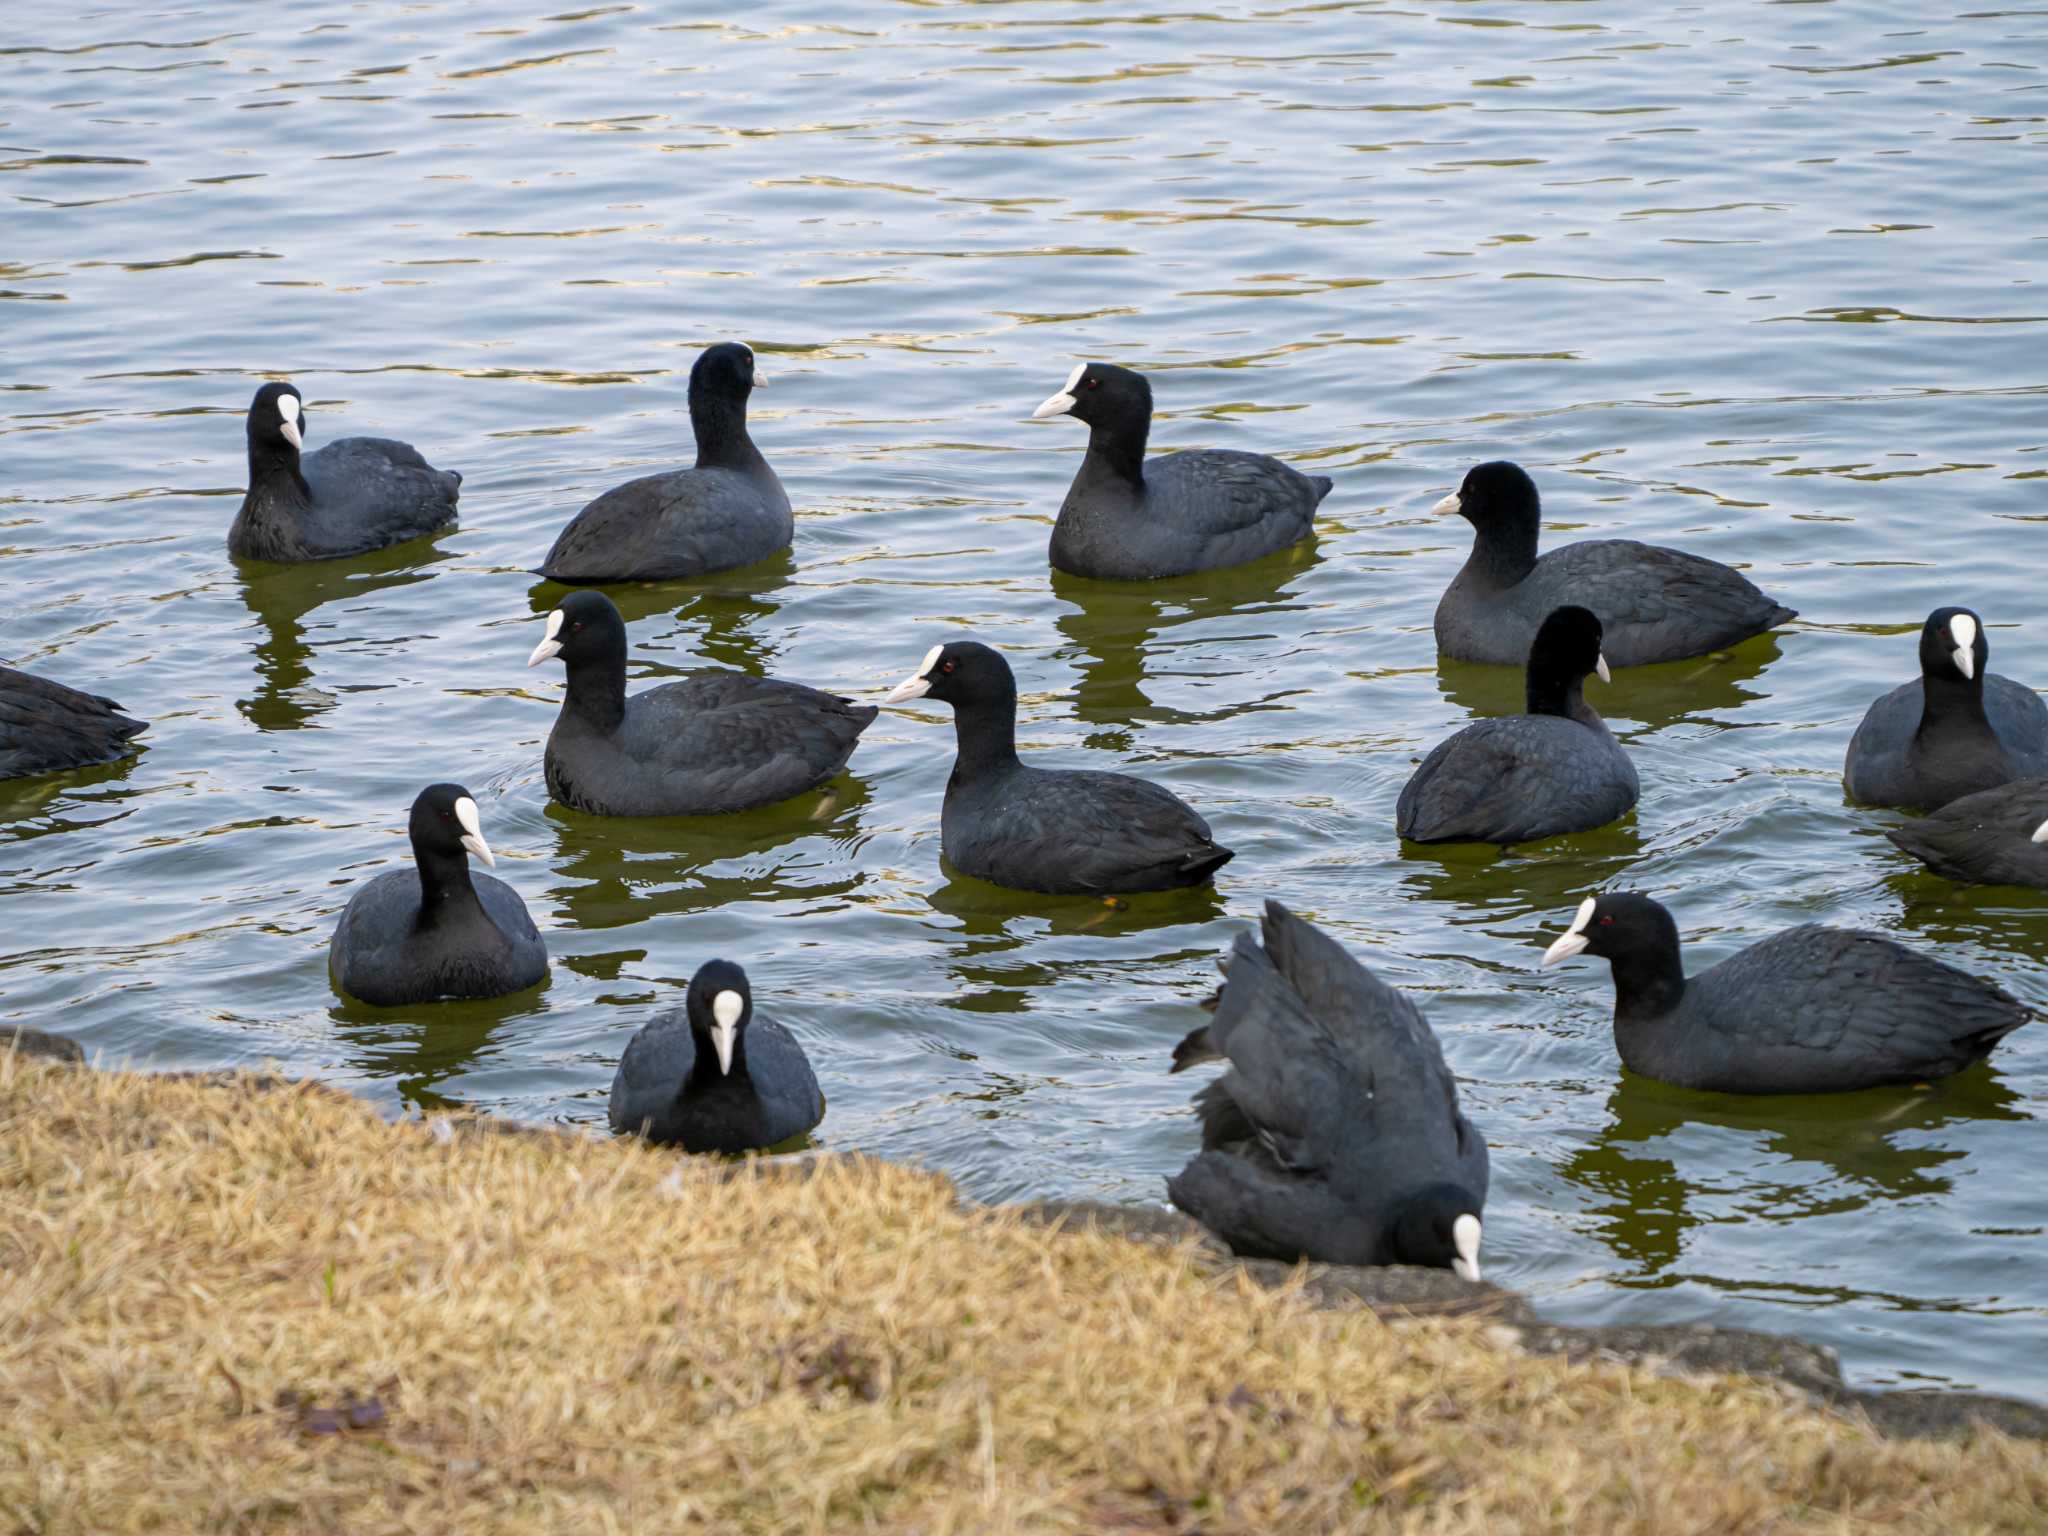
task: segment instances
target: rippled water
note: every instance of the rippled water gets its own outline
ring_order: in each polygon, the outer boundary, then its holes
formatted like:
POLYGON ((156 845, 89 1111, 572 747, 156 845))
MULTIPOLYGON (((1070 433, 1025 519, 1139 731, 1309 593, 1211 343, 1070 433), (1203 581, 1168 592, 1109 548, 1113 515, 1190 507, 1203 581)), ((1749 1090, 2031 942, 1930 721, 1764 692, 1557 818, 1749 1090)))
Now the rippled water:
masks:
POLYGON ((1868 699, 1914 672, 1914 630, 1942 602, 1981 610, 2000 672, 2045 683, 2041 187, 2048 36, 2038 11, 1812 4, 1239 4, 1138 14, 1103 2, 762 4, 727 24, 634 4, 553 13, 505 1, 303 9, 214 4, 27 20, 1 39, 0 495, 8 661, 114 695, 154 722, 140 758, 115 768, 0 787, 0 1015, 73 1032, 102 1060, 162 1067, 280 1062, 378 1097, 595 1125, 622 1042, 711 953, 733 956, 809 1044, 832 1106, 818 1140, 942 1167, 975 1196, 1156 1200, 1196 1138, 1168 1057, 1228 940, 1271 894, 1308 911, 1427 1005, 1494 1151, 1491 1271, 1568 1320, 1713 1318, 1825 1338, 1858 1378, 2047 1391, 2048 1285, 2040 1178, 2048 1024, 1935 1090, 1780 1103, 1703 1098, 1621 1074, 1603 964, 1535 971, 1545 941, 1588 888, 1625 878, 1672 902, 1698 966, 1796 920, 1865 924, 1926 945, 2040 1002, 2048 897, 1953 889, 1922 874, 1841 799, 1841 752, 1868 699), (695 348, 727 335, 753 342, 773 378, 754 423, 799 512, 792 558, 727 580, 621 590, 640 680, 706 660, 856 693, 893 683, 940 637, 969 630, 1010 650, 1040 761, 1139 768, 1191 798, 1239 853, 1214 892, 1103 906, 1017 897, 940 874, 936 821, 952 743, 943 710, 886 715, 831 796, 712 824, 598 822, 548 806, 539 764, 559 680, 522 666, 556 590, 528 575, 567 516, 599 489, 689 456, 682 381, 695 348), (1516 855, 1403 856, 1392 803, 1416 756, 1473 713, 1514 707, 1516 679, 1435 660, 1429 618, 1466 541, 1425 509, 1478 458, 1518 457, 1546 488, 1552 541, 1591 530, 1674 542, 1741 566, 1804 614, 1792 629, 1716 660, 1625 674, 1596 697, 1637 755, 1644 803, 1618 828, 1516 855), (1337 478, 1314 549, 1224 576, 1124 591, 1048 575, 1044 543, 1083 433, 1027 412, 1089 356, 1146 367, 1161 405, 1154 443, 1272 450, 1337 478), (377 1012, 339 1005, 325 979, 326 936, 355 883, 405 858, 404 809, 431 778, 463 780, 557 959, 546 988, 501 1004, 377 1012), (241 415, 262 376, 299 383, 315 435, 398 434, 465 475, 460 528, 430 542, 328 567, 239 572, 223 548, 244 475, 241 415))

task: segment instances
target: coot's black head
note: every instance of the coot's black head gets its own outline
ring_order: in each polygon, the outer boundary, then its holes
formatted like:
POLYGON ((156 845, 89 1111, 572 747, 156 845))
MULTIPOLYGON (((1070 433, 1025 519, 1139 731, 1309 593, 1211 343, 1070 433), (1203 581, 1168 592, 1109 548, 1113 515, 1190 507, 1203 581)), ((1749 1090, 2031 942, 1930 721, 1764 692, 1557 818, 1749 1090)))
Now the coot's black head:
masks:
POLYGON ((703 397, 744 402, 755 387, 766 387, 767 380, 760 370, 753 349, 739 342, 720 342, 708 348, 698 356, 691 370, 689 389, 693 401, 703 397))
POLYGON ((294 456, 301 450, 305 428, 305 414, 302 400, 296 388, 291 383, 273 382, 264 385, 258 390, 249 409, 246 425, 251 448, 263 447, 294 456))
POLYGON ((1033 412, 1034 420, 1069 414, 1092 426, 1124 426, 1148 424, 1152 413, 1152 394, 1148 380, 1140 373, 1112 364, 1083 362, 1074 369, 1063 389, 1039 405, 1033 412))
POLYGON ((1450 1183, 1426 1186, 1404 1202, 1387 1238, 1394 1262, 1425 1267, 1451 1269, 1466 1280, 1476 1282, 1481 1278, 1479 1258, 1482 1233, 1479 1202, 1468 1192, 1450 1183))
POLYGON ((1922 673, 1926 678, 1972 683, 1980 687, 1988 667, 1988 643, 1980 617, 1965 607, 1943 607, 1930 614, 1923 628, 1919 650, 1922 673))
POLYGON ((531 667, 559 656, 571 667, 584 660, 599 660, 624 651, 625 623, 613 602, 600 591, 584 589, 572 593, 547 616, 544 637, 531 653, 527 665, 531 667))
POLYGON ((1617 892, 1588 897, 1581 903, 1567 932, 1555 940, 1546 950, 1541 963, 1547 967, 1581 953, 1618 962, 1645 955, 1678 951, 1679 937, 1675 922, 1667 910, 1654 900, 1638 892, 1617 892))
POLYGON ((461 860, 471 853, 493 868, 495 859, 482 833, 477 803, 466 789, 457 783, 436 783, 423 789, 412 804, 409 825, 410 838, 417 857, 423 860, 433 858, 461 860))
POLYGON ((730 1074, 737 1043, 751 1018, 751 991, 745 972, 737 964, 717 958, 702 965, 691 979, 686 998, 686 1014, 699 1050, 709 1050, 718 1062, 720 1075, 730 1074))
POLYGON ((1596 614, 1583 607, 1568 604, 1552 611, 1539 626, 1531 648, 1527 669, 1532 682, 1540 678, 1561 684, 1578 682, 1590 674, 1597 674, 1604 683, 1612 678, 1601 651, 1603 628, 1596 614))
POLYGON ((985 644, 969 640, 932 647, 915 672, 883 699, 885 705, 925 697, 959 706, 1006 699, 1015 700, 1015 676, 1003 655, 985 644))
POLYGON ((1434 504, 1433 513, 1458 513, 1481 531, 1496 527, 1533 530, 1540 522, 1540 499, 1532 478, 1519 466, 1506 460, 1481 463, 1468 471, 1458 490, 1434 504))

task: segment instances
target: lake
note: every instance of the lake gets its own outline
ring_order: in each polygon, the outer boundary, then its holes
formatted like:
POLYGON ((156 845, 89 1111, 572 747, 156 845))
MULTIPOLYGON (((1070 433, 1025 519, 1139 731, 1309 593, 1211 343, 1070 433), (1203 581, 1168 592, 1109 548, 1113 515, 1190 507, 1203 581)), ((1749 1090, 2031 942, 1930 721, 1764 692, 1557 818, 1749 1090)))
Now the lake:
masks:
POLYGON ((1920 622, 1948 602, 1985 615, 1996 672, 2048 684, 2040 573, 2048 452, 2040 179, 2048 162, 2048 32, 2036 11, 1809 3, 1718 8, 1625 3, 1239 4, 1153 11, 1075 0, 757 4, 720 23, 640 4, 565 10, 442 4, 17 14, 1 49, 0 488, 7 662, 118 698, 152 728, 124 765, 0 786, 0 1017, 74 1034, 99 1062, 161 1069, 279 1064, 400 1108, 455 1106, 598 1129, 622 1044, 714 954, 746 964, 759 1001, 807 1042, 831 1106, 815 1141, 943 1169, 973 1198, 1155 1201, 1196 1143, 1188 1077, 1165 1072, 1225 949, 1271 896, 1312 917, 1426 1006, 1493 1155, 1486 1269, 1566 1322, 1712 1320, 1827 1341, 1856 1382, 2048 1391, 2048 1246, 2041 1186, 2048 1024, 1935 1088, 1780 1102, 1686 1094, 1621 1072, 1604 963, 1535 967, 1583 894, 1630 884, 1674 908, 1694 970, 1797 921, 1873 927, 2047 1003, 2048 896, 1937 881, 1880 836, 1893 817, 1844 804, 1842 753, 1867 703, 1914 674, 1920 622), (769 377, 752 429, 799 511, 788 558, 702 583, 618 588, 641 684, 708 662, 878 697, 941 639, 972 633, 1011 656, 1032 762, 1136 770, 1190 799, 1238 854, 1212 891, 1104 903, 1016 896, 941 872, 937 818, 953 744, 945 709, 886 712, 830 794, 710 823, 601 821, 549 806, 540 766, 561 672, 523 666, 560 589, 530 574, 564 521, 603 488, 691 457, 683 384, 697 349, 728 336, 753 344, 769 377), (1644 781, 1638 812, 1603 832, 1519 850, 1402 850, 1392 807, 1418 756, 1472 716, 1518 708, 1517 675, 1436 660, 1430 617, 1470 534, 1427 510, 1477 460, 1519 460, 1545 491, 1546 541, 1632 535, 1735 563, 1802 617, 1727 654, 1591 684, 1644 781), (1049 573, 1046 537, 1086 433, 1028 415, 1085 358, 1146 369, 1158 399, 1154 447, 1248 447, 1335 478, 1314 545, 1239 571, 1149 586, 1105 587, 1049 573), (551 982, 513 1000, 382 1012, 341 1003, 326 980, 326 939, 355 885, 406 860, 406 807, 434 779, 462 781, 555 956, 551 982), (398 435, 464 477, 459 527, 435 539, 332 565, 238 570, 223 542, 245 480, 243 413, 265 376, 303 390, 313 446, 347 434, 398 435))

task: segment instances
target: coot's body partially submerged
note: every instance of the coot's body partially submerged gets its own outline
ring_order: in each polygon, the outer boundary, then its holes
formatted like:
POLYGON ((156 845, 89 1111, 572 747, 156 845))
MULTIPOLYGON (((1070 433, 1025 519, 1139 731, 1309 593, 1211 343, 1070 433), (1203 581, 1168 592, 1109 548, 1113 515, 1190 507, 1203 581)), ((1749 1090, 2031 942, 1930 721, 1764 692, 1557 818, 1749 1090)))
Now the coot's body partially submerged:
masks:
POLYGON ((793 537, 793 512, 782 483, 755 446, 747 430, 746 411, 750 392, 767 384, 749 347, 731 342, 710 346, 693 364, 689 384, 689 407, 698 453, 693 467, 641 477, 605 492, 583 508, 560 533, 539 571, 543 576, 566 583, 682 579, 754 564, 789 546, 793 537))
POLYGON ((521 898, 508 884, 469 869, 470 853, 494 866, 494 858, 482 834, 476 802, 461 785, 428 785, 412 805, 409 828, 416 869, 387 871, 366 883, 350 898, 330 942, 330 974, 338 990, 372 1006, 394 1006, 448 999, 499 997, 537 984, 548 972, 547 952, 521 898))
POLYGON ((146 723, 124 715, 118 702, 103 696, 85 693, 13 668, 0 667, 0 779, 27 777, 117 761, 135 750, 130 739, 148 729, 146 723))
POLYGON ((844 768, 859 737, 879 711, 799 684, 716 670, 699 671, 629 697, 626 692, 626 628, 616 606, 600 591, 579 591, 548 615, 546 634, 529 658, 529 667, 559 656, 568 670, 567 691, 545 753, 545 773, 551 796, 567 806, 596 814, 639 817, 726 814, 784 801, 828 782, 844 768))
POLYGON ((1276 458, 1231 450, 1189 450, 1144 459, 1152 412, 1151 388, 1142 374, 1114 365, 1094 363, 1077 366, 1064 389, 1034 410, 1035 419, 1069 414, 1090 425, 1089 447, 1059 513, 1050 544, 1050 563, 1059 570, 1097 579, 1149 580, 1244 564, 1309 537, 1316 509, 1333 484, 1328 477, 1304 475, 1276 458))
POLYGON ((2009 678, 1988 673, 1988 644, 1980 618, 1968 609, 1949 607, 1934 611, 1923 626, 1919 650, 1922 678, 1886 693, 1872 705, 1851 740, 1844 768, 1844 784, 1851 798, 1869 805, 1935 810, 1958 798, 2026 776, 2048 775, 2048 708, 2036 693, 2009 678))
POLYGON ((771 1147, 814 1128, 823 1117, 824 1103, 816 1078, 799 1042, 782 1024, 753 1010, 750 987, 741 967, 716 959, 701 966, 690 983, 684 1007, 657 1016, 631 1038, 616 1072, 609 1102, 609 1124, 615 1133, 644 1134, 649 1140, 695 1152, 735 1153, 771 1147))
POLYGON ((1440 653, 1457 659, 1498 664, 1521 664, 1543 619, 1555 608, 1572 603, 1593 610, 1605 628, 1604 650, 1610 665, 1624 667, 1683 659, 1726 647, 1790 621, 1795 615, 1728 566, 1674 549, 1628 540, 1586 540, 1537 556, 1541 517, 1539 494, 1527 473, 1511 462, 1497 461, 1473 467, 1457 491, 1438 502, 1433 511, 1463 515, 1475 527, 1474 549, 1436 608, 1435 631, 1440 653))
POLYGON ((1479 1280, 1480 1219, 1489 1181, 1486 1143, 1459 1110, 1454 1081, 1426 1019, 1408 996, 1378 980, 1329 937, 1270 900, 1263 919, 1263 950, 1247 933, 1236 940, 1209 1025, 1190 1034, 1176 1050, 1174 1070, 1225 1057, 1231 1069, 1195 1097, 1203 1123, 1203 1150, 1167 1185, 1173 1204, 1201 1221, 1243 1256, 1362 1265, 1407 1264, 1453 1269, 1469 1280, 1479 1280))
POLYGON ((1886 831, 1885 835, 1898 847, 1924 862, 1934 873, 1965 883, 2006 884, 2048 889, 2048 778, 2025 778, 1957 798, 1936 811, 1886 831))
POLYGON ((2023 1005, 2002 990, 1878 934, 1807 924, 1776 934, 1689 978, 1683 972, 1677 926, 1663 906, 1636 892, 1590 896, 1542 959, 1546 966, 1582 952, 1610 960, 1616 993, 1615 1038, 1623 1063, 1636 1072, 1680 1087, 1743 1094, 1829 1093, 1930 1080, 1967 1068, 2032 1016, 2023 1005))
POLYGON ((1017 700, 1014 674, 1001 654, 978 642, 962 641, 931 648, 918 670, 885 698, 885 704, 926 696, 954 707, 958 756, 946 789, 941 822, 943 854, 959 871, 1004 887, 1054 894, 1131 893, 1202 885, 1234 854, 1216 843, 1205 820, 1169 790, 1120 773, 1027 768, 1014 748, 1017 700))
POLYGON ((301 456, 306 417, 298 390, 288 383, 270 383, 258 390, 246 418, 250 483, 229 534, 229 552, 240 559, 301 564, 356 555, 425 536, 454 521, 462 475, 433 468, 411 445, 393 440, 362 437, 342 438, 301 456))
POLYGON ((1607 681, 1600 621, 1585 608, 1565 606, 1550 614, 1537 634, 1527 662, 1527 714, 1476 721, 1433 749, 1404 787, 1397 805, 1398 835, 1415 842, 1488 842, 1502 845, 1591 830, 1611 822, 1635 805, 1639 792, 1638 776, 1627 754, 1582 697, 1583 679, 1595 671, 1607 681))

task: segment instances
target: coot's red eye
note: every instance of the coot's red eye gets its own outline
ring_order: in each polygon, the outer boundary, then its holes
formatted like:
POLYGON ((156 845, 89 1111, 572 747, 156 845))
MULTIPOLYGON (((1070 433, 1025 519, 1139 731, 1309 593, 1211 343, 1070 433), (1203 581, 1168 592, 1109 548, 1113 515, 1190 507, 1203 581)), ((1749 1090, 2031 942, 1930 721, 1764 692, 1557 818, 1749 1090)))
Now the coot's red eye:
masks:
POLYGON ((1100 378, 1091 378, 1086 381, 1089 389, 1099 388, 1100 382, 1100 378))
POLYGON ((571 633, 581 632, 585 624, 581 621, 577 621, 571 625, 571 633))
POLYGON ((1598 920, 1602 926, 1611 925, 1613 920, 1611 916, 1603 916, 1598 920))
POLYGON ((949 674, 955 670, 955 662, 949 659, 941 663, 941 672, 949 674))

